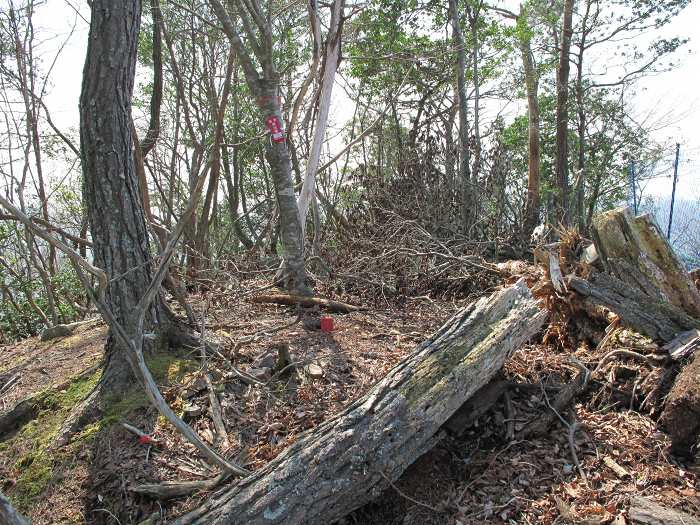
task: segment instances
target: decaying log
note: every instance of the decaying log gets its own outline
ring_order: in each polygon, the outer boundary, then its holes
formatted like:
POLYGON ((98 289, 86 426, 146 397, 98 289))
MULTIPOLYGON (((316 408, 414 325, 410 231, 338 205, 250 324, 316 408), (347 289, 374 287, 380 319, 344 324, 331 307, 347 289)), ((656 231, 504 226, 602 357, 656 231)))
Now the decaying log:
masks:
POLYGON ((628 514, 629 519, 633 524, 644 525, 700 525, 700 520, 686 513, 664 507, 642 496, 636 496, 632 498, 628 514))
POLYGON ((688 358, 694 354, 700 347, 700 330, 692 330, 681 333, 663 347, 662 350, 666 351, 672 360, 676 361, 688 358))
POLYGON ((11 504, 8 498, 0 491, 0 524, 5 525, 29 525, 29 521, 18 512, 11 504))
POLYGON ((607 272, 655 300, 664 300, 681 309, 690 315, 700 319, 700 294, 685 268, 676 255, 667 240, 650 215, 634 217, 629 208, 621 208, 602 213, 594 218, 592 231, 595 245, 607 272))
POLYGON ((257 303, 271 303, 291 306, 300 305, 307 308, 317 306, 325 308, 332 312, 345 313, 349 313, 361 310, 363 309, 357 306, 318 297, 311 297, 289 294, 273 294, 269 295, 259 295, 251 298, 251 301, 257 303))
POLYGON ((547 316, 522 282, 479 300, 458 313, 408 357, 394 368, 364 396, 351 404, 343 412, 300 436, 294 444, 263 468, 227 489, 219 491, 201 507, 179 519, 174 523, 241 524, 319 524, 332 523, 376 497, 404 472, 407 467, 428 450, 443 436, 439 428, 459 407, 495 375, 512 352, 538 332, 547 316))
POLYGON ((654 339, 666 342, 671 341, 678 333, 693 329, 700 329, 700 320, 694 318, 679 308, 670 304, 662 299, 653 298, 645 294, 638 289, 608 274, 599 273, 586 280, 573 275, 568 277, 569 288, 574 290, 586 307, 604 306, 618 315, 627 326, 654 339))
POLYGON ((690 457, 700 438, 700 360, 697 353, 693 359, 679 374, 666 400, 660 421, 662 426, 670 436, 672 441, 672 451, 676 454, 690 457))

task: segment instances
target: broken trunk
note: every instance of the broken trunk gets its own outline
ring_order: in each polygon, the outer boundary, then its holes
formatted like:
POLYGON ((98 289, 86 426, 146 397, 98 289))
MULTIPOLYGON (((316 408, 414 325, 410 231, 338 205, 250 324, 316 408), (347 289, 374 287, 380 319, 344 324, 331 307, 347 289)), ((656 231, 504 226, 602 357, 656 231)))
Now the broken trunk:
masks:
POLYGON ((457 314, 368 392, 338 415, 299 437, 295 443, 261 470, 213 496, 201 507, 179 519, 176 523, 279 524, 317 524, 333 522, 378 496, 419 457, 434 446, 441 436, 440 427, 457 409, 500 370, 505 360, 540 329, 547 315, 533 298, 523 281, 475 302, 457 314))

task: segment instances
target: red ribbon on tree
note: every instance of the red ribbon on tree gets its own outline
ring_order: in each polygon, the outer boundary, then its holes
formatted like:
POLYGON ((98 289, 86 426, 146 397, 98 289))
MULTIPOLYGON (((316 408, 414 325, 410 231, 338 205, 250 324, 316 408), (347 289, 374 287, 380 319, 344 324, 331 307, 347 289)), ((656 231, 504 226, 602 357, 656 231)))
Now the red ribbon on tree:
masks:
POLYGON ((271 136, 272 142, 278 143, 285 142, 286 138, 285 137, 283 128, 280 120, 277 116, 273 115, 266 118, 266 124, 271 136))

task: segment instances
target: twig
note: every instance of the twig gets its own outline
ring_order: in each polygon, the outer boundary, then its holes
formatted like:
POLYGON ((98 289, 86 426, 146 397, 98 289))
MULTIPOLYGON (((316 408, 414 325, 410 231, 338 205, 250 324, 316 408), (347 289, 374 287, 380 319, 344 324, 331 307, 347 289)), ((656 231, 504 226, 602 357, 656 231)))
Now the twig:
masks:
POLYGON ((209 302, 207 298, 207 303, 204 311, 202 314, 201 333, 202 341, 200 348, 202 362, 203 376, 208 390, 212 419, 217 435, 217 443, 223 443, 224 448, 228 449, 230 445, 225 425, 223 420, 221 408, 219 401, 213 386, 211 377, 208 371, 208 364, 206 352, 205 332, 206 328, 206 313, 209 307, 209 302))
POLYGON ((430 510, 436 513, 440 513, 440 511, 434 507, 428 504, 424 503, 409 496, 402 491, 382 472, 378 471, 379 473, 389 484, 398 494, 407 500, 413 503, 422 507, 430 510))

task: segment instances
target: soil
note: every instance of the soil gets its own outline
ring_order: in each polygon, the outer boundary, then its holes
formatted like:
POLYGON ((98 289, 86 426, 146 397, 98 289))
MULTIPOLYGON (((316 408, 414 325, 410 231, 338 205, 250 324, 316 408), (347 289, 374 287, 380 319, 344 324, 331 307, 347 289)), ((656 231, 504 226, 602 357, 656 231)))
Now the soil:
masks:
MULTIPOLYGON (((378 499, 342 520, 347 524, 481 524, 624 523, 630 496, 642 493, 664 505, 700 516, 699 469, 670 455, 668 438, 657 430, 655 406, 639 408, 658 382, 647 380, 660 374, 650 363, 621 358, 606 364, 585 394, 545 436, 519 441, 506 436, 548 411, 547 389, 511 389, 512 413, 501 400, 459 438, 449 435, 418 461, 378 499), (573 438, 584 478, 573 461, 568 441, 568 425, 575 420, 580 426, 573 438)), ((206 312, 206 337, 217 342, 223 359, 212 355, 206 363, 222 405, 230 447, 218 449, 227 457, 255 470, 286 449, 300 434, 341 410, 370 387, 467 301, 427 298, 370 299, 345 293, 337 298, 331 288, 319 290, 320 295, 368 308, 351 314, 333 314, 334 330, 329 333, 307 328, 303 321, 275 331, 295 319, 295 308, 253 303, 247 300, 265 285, 263 280, 248 282, 236 289, 214 283, 190 297, 197 312, 206 312), (279 345, 287 345, 297 366, 291 375, 271 378, 265 369, 275 363, 279 345), (266 386, 246 384, 230 368, 257 375, 266 386), (250 343, 240 345, 242 339, 257 334, 250 343)), ((115 401, 112 410, 63 449, 51 450, 50 443, 55 426, 48 426, 40 439, 28 427, 0 446, 0 488, 36 523, 138 523, 153 515, 168 521, 201 503, 206 493, 161 503, 130 490, 142 483, 209 479, 216 474, 148 404, 138 388, 133 393, 115 401), (152 436, 159 445, 144 445, 119 423, 127 422, 152 436), (49 454, 50 468, 40 477, 33 470, 49 454), (41 479, 28 490, 28 477, 41 479)), ((33 338, 1 349, 0 375, 19 374, 21 378, 3 397, 3 411, 44 387, 69 380, 99 360, 106 333, 104 326, 86 326, 73 336, 43 343, 33 338)), ((559 344, 531 344, 518 351, 507 363, 502 375, 512 381, 556 388, 572 379, 577 369, 569 362, 572 355, 592 369, 609 350, 623 346, 651 356, 656 345, 621 328, 603 348, 584 343, 568 349, 559 344)), ((151 356, 149 365, 165 396, 176 411, 203 412, 188 419, 200 436, 213 443, 217 436, 209 414, 199 347, 176 354, 151 356)), ((63 397, 55 406, 60 420, 71 397, 63 397)), ((51 414, 42 414, 34 424, 37 428, 51 414)))

